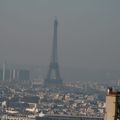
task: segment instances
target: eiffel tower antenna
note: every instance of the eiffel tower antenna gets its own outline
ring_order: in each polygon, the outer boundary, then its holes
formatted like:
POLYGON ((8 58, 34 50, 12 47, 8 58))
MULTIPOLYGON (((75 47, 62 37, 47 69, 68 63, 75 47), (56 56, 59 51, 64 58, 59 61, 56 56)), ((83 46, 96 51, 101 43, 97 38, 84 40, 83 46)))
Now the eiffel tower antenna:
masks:
POLYGON ((60 76, 59 67, 58 60, 57 45, 57 34, 58 22, 57 17, 55 17, 54 24, 54 28, 53 39, 52 54, 50 63, 49 68, 47 75, 47 76, 44 82, 45 86, 60 86, 64 83, 63 82, 60 76))

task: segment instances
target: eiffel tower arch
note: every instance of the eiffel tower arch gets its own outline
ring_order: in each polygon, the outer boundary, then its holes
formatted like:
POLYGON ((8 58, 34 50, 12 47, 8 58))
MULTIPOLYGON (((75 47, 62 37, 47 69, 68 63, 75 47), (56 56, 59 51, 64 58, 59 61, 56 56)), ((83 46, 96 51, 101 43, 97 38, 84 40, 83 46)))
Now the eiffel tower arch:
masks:
POLYGON ((57 53, 58 55, 57 50, 57 32, 58 22, 56 18, 54 21, 54 29, 53 40, 52 53, 51 60, 49 65, 49 69, 45 80, 44 83, 45 86, 62 86, 63 82, 63 80, 61 78, 59 68, 58 60, 57 53))

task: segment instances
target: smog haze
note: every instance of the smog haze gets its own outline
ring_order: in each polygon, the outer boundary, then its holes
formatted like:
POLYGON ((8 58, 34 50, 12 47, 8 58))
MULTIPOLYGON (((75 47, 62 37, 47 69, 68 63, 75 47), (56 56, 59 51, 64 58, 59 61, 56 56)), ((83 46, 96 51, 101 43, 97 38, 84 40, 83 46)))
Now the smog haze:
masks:
POLYGON ((57 16, 58 22, 58 58, 59 64, 63 67, 75 67, 93 69, 112 69, 119 70, 120 68, 120 6, 120 1, 118 0, 57 0, 0 0, 0 61, 1 65, 5 60, 10 64, 18 64, 37 65, 41 65, 46 66, 49 64, 51 55, 53 35, 53 23, 55 16, 57 16))

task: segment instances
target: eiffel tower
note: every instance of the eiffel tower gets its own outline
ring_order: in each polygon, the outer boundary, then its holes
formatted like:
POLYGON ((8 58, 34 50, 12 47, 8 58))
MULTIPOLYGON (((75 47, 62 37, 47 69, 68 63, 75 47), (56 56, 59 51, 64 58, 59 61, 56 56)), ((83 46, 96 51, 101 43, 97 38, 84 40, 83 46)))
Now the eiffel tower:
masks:
POLYGON ((51 61, 49 65, 49 68, 46 79, 45 78, 44 85, 47 86, 55 86, 53 87, 58 86, 62 86, 63 82, 60 76, 59 67, 58 61, 57 50, 57 32, 58 22, 56 18, 54 21, 54 28, 53 41, 52 52, 51 61))

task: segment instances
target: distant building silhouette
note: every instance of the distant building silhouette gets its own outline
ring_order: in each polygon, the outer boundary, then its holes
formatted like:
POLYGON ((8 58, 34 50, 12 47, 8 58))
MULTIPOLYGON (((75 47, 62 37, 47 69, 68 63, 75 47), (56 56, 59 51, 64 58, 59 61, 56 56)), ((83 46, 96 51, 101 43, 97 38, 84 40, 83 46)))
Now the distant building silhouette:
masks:
POLYGON ((29 70, 21 69, 23 70, 19 70, 18 79, 20 81, 29 81, 30 79, 30 71, 29 70))
POLYGON ((44 82, 45 86, 60 86, 64 83, 63 82, 60 75, 59 68, 58 60, 57 53, 57 30, 58 22, 56 18, 54 21, 54 32, 53 39, 52 54, 51 61, 49 67, 48 73, 46 78, 44 82))
POLYGON ((10 82, 15 82, 15 81, 20 83, 25 82, 30 82, 30 71, 26 69, 10 69, 6 68, 5 70, 1 69, 0 70, 0 81, 3 82, 9 81, 10 82))
POLYGON ((3 81, 4 82, 9 80, 10 78, 10 70, 9 69, 5 69, 3 72, 3 69, 0 69, 0 81, 3 81))
POLYGON ((6 75, 6 64, 4 62, 3 67, 3 74, 2 78, 3 76, 3 81, 5 81, 6 77, 5 79, 6 75))

